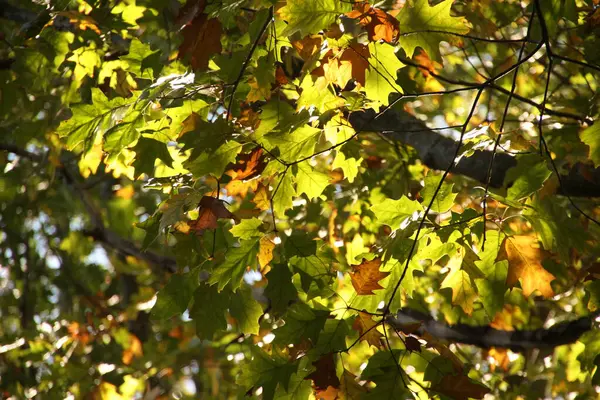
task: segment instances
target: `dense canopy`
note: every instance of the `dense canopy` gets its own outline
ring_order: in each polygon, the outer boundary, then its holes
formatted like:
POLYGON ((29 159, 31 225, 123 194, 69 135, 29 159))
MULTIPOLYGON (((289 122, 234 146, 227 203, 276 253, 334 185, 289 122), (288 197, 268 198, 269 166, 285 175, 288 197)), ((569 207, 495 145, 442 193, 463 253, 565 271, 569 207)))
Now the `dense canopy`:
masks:
POLYGON ((5 398, 79 399, 256 398, 269 399, 591 399, 600 391, 600 242, 600 3, 596 0, 385 0, 375 3, 345 0, 0 0, 0 397, 5 398))

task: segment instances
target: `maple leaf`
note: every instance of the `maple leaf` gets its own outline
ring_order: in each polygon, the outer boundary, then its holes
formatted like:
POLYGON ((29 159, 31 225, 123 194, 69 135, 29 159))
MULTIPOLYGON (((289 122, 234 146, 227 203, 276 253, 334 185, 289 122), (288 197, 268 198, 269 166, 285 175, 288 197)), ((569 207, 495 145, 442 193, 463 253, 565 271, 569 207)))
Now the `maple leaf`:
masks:
POLYGON ((490 392, 490 389, 478 383, 464 375, 444 375, 439 383, 433 385, 431 389, 457 400, 483 399, 486 394, 490 392))
POLYGON ((470 30, 464 18, 458 18, 450 16, 450 9, 452 4, 452 0, 446 0, 434 6, 430 6, 428 0, 414 0, 404 6, 399 13, 398 18, 402 34, 399 40, 408 57, 412 57, 417 46, 420 47, 428 54, 430 58, 437 61, 441 61, 441 55, 439 49, 439 43, 442 41, 448 41, 454 44, 461 42, 456 36, 447 34, 451 33, 465 34, 470 30))
POLYGON ((421 351, 421 345, 420 341, 416 338, 412 336, 408 336, 404 339, 405 343, 406 349, 410 351, 415 351, 420 353, 421 351))
POLYGON ((235 164, 230 164, 226 173, 235 180, 250 180, 260 175, 266 166, 265 157, 263 153, 263 148, 257 147, 248 154, 239 154, 235 164))
POLYGON ((317 369, 305 378, 313 380, 315 388, 320 391, 326 391, 328 387, 339 388, 340 384, 340 380, 337 376, 334 357, 333 353, 327 353, 314 362, 313 365, 317 369))
POLYGON ((267 187, 261 183, 258 186, 255 192, 254 198, 252 200, 256 205, 259 209, 264 211, 269 209, 271 205, 270 204, 270 200, 267 187))
POLYGON ((259 266, 263 269, 267 267, 273 259, 273 251, 276 245, 269 236, 263 236, 259 242, 259 249, 257 257, 258 257, 259 266))
POLYGON ((324 55, 321 60, 321 65, 313 70, 311 74, 317 76, 325 76, 327 80, 338 85, 343 88, 342 83, 347 82, 346 75, 350 69, 351 78, 362 86, 364 86, 366 81, 366 72, 369 67, 369 62, 370 52, 368 46, 357 43, 353 43, 337 55, 331 50, 324 55), (334 74, 337 68, 337 74, 343 74, 337 78, 334 74), (337 64, 330 60, 337 59, 337 64))
POLYGON ((425 51, 420 50, 417 54, 413 56, 414 60, 418 62, 420 67, 418 70, 422 73, 424 77, 429 77, 431 73, 435 73, 443 66, 436 61, 432 60, 425 51))
POLYGON ((504 241, 498 255, 498 260, 508 260, 509 264, 507 279, 507 285, 513 286, 520 281, 524 296, 529 296, 538 289, 541 295, 547 298, 554 296, 554 292, 550 284, 556 277, 544 269, 541 263, 546 256, 546 252, 537 247, 538 241, 534 236, 516 235, 517 236, 507 237, 504 241))
POLYGON ((388 276, 390 272, 383 272, 379 270, 381 263, 381 259, 377 258, 371 261, 363 259, 362 263, 354 268, 354 272, 350 273, 352 284, 358 295, 372 295, 374 294, 373 290, 384 289, 378 282, 388 276))
POLYGON ((190 232, 194 232, 199 235, 203 234, 204 230, 209 229, 217 229, 217 220, 220 218, 236 219, 235 215, 233 214, 224 206, 222 201, 212 196, 203 196, 199 204, 199 214, 196 220, 190 221, 190 232))
POLYGON ((358 19, 360 24, 364 27, 368 33, 368 36, 371 41, 383 40, 391 44, 399 33, 399 24, 398 20, 386 12, 378 8, 373 7, 366 2, 364 3, 356 3, 354 10, 346 14, 349 18, 358 19))
POLYGON ((383 336, 376 328, 378 324, 373 320, 371 315, 365 312, 360 312, 357 316, 352 326, 353 329, 359 332, 361 341, 367 341, 369 344, 379 348, 382 344, 381 338, 383 336))
POLYGON ((178 58, 190 57, 191 66, 196 70, 206 70, 211 56, 222 51, 220 38, 222 29, 219 20, 215 18, 210 18, 207 14, 203 13, 206 1, 202 0, 199 1, 189 0, 185 8, 187 12, 191 6, 195 5, 195 17, 185 25, 182 31, 183 40, 179 48, 178 58))

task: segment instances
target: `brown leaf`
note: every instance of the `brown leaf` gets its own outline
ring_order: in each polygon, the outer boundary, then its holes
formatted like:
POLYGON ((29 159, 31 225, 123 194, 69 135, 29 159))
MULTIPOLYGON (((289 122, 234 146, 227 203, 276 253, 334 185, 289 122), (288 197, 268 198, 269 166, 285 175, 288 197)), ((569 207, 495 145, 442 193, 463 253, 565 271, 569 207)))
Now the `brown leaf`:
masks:
POLYGON ((438 392, 448 396, 456 400, 469 400, 469 398, 478 399, 483 399, 486 394, 490 392, 490 389, 478 383, 464 375, 444 375, 440 382, 432 386, 432 389, 438 392))
POLYGON ((220 218, 236 219, 235 215, 233 214, 224 206, 222 201, 212 196, 203 196, 199 204, 199 214, 197 219, 190 222, 190 232, 194 232, 199 235, 203 234, 204 230, 209 229, 217 229, 217 220, 220 218))
POLYGON ((189 1, 184 8, 196 6, 196 8, 181 18, 189 19, 189 15, 195 14, 194 18, 187 22, 182 30, 183 40, 179 48, 178 59, 189 57, 191 65, 194 70, 206 70, 211 56, 222 51, 221 40, 221 24, 217 18, 209 18, 208 15, 203 13, 205 2, 204 0, 196 1, 189 1))
POLYGON ((405 341, 406 349, 410 351, 415 351, 420 353, 421 351, 421 345, 420 341, 416 338, 412 336, 406 336, 405 341))
POLYGON ((313 380, 315 388, 320 391, 326 391, 329 386, 336 388, 340 388, 340 381, 336 373, 335 361, 334 358, 333 353, 327 353, 312 364, 317 369, 305 378, 313 380))
POLYGON ((362 263, 354 268, 354 272, 350 273, 352 283, 358 295, 372 295, 374 294, 373 290, 384 289, 378 282, 388 276, 390 272, 381 272, 379 268, 381 264, 381 259, 377 258, 371 261, 364 259, 362 263))
POLYGON ((373 321, 372 316, 365 312, 360 312, 357 316, 352 326, 353 329, 359 332, 361 341, 367 341, 369 344, 379 348, 382 344, 381 340, 382 334, 376 329, 377 323, 373 321))
POLYGON ((317 390, 315 391, 315 395, 318 400, 334 400, 339 399, 338 395, 340 390, 331 386, 328 386, 326 390, 317 390))
POLYGON ((537 290, 540 294, 546 298, 550 298, 555 294, 550 284, 556 277, 542 267, 542 260, 547 256, 546 252, 539 248, 538 241, 534 236, 516 235, 517 236, 507 237, 504 241, 498 255, 498 260, 508 260, 509 264, 507 283, 510 286, 514 286, 519 281, 524 295, 528 296, 537 290))
POLYGON ((385 42, 392 43, 399 33, 399 21, 393 16, 380 9, 371 6, 365 2, 363 3, 356 3, 354 10, 346 14, 349 17, 353 19, 358 19, 360 24, 365 27, 369 38, 372 41, 384 40, 385 42))

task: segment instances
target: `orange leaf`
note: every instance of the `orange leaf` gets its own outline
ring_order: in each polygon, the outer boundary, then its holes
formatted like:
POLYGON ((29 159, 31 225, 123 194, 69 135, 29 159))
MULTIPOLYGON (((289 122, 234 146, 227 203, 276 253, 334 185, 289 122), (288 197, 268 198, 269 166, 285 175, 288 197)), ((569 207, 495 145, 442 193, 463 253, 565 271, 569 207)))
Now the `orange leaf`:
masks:
POLYGON ((417 61, 421 67, 417 69, 427 78, 431 73, 435 73, 443 66, 439 63, 430 59, 426 52, 422 50, 419 50, 419 53, 414 56, 415 61, 417 61))
POLYGON ((469 398, 482 399, 486 394, 490 392, 489 388, 476 382, 464 375, 453 376, 451 375, 444 375, 440 382, 432 386, 432 389, 447 396, 456 400, 469 400, 469 398))
POLYGON ((349 18, 358 19, 360 24, 365 27, 370 40, 373 41, 383 40, 389 43, 392 43, 399 32, 399 21, 391 15, 380 9, 370 6, 367 2, 355 4, 355 9, 351 12, 346 14, 349 18))
POLYGON ((225 218, 236 219, 235 215, 233 214, 224 206, 222 201, 212 196, 203 196, 199 204, 199 215, 197 219, 190 222, 190 231, 200 235, 207 229, 217 229, 217 220, 220 218, 225 218))
POLYGON ((182 30, 183 40, 179 48, 178 58, 180 59, 189 56, 192 68, 196 70, 206 70, 211 56, 222 51, 221 40, 221 24, 218 19, 214 18, 209 19, 208 15, 203 13, 205 2, 202 0, 197 2, 189 0, 185 7, 194 3, 198 4, 197 8, 191 12, 196 11, 194 18, 186 24, 182 30))
POLYGON ((510 362, 508 354, 508 350, 500 348, 491 348, 488 352, 488 356, 494 360, 490 364, 491 369, 493 372, 498 365, 502 370, 507 371, 509 366, 509 362, 510 362))
POLYGON ((382 334, 376 329, 377 323, 373 321, 372 316, 365 312, 360 312, 356 318, 352 326, 353 329, 359 332, 361 341, 367 341, 371 345, 378 347, 380 347, 382 343, 381 340, 382 334))
POLYGON ((350 273, 352 283, 358 295, 372 295, 374 294, 373 290, 384 289, 378 282, 388 276, 390 272, 381 272, 379 269, 382 260, 378 258, 371 261, 364 259, 362 263, 354 268, 354 272, 350 273))
POLYGON ((556 277, 544 269, 542 265, 542 261, 548 254, 539 248, 537 239, 533 236, 519 235, 505 238, 498 256, 498 260, 508 260, 509 264, 507 283, 509 286, 513 286, 519 281, 524 295, 528 296, 537 290, 543 296, 547 298, 554 296, 554 292, 550 284, 556 277))
POLYGON ((263 153, 263 148, 257 147, 248 154, 241 154, 238 156, 235 164, 231 164, 227 167, 231 170, 226 173, 234 179, 241 180, 250 180, 260 175, 266 166, 265 157, 263 153))
POLYGON ((294 41, 292 42, 292 46, 295 48, 299 55, 303 60, 307 60, 320 49, 323 39, 321 35, 313 35, 311 36, 307 36, 300 40, 294 41))
POLYGON ((141 342, 135 335, 131 334, 129 337, 129 347, 123 351, 122 358, 122 362, 127 365, 131 364, 134 357, 139 357, 143 355, 142 346, 141 342))

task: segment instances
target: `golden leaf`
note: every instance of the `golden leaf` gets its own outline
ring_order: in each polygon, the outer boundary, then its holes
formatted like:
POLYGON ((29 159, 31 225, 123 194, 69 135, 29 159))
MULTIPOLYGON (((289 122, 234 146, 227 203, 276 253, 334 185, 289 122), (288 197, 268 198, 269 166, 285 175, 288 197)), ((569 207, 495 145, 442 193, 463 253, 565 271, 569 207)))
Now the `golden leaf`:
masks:
POLYGON ((539 248, 538 241, 534 236, 516 235, 517 236, 507 237, 504 241, 498 255, 498 260, 508 260, 509 264, 507 283, 510 286, 514 286, 519 281, 524 295, 528 296, 537 290, 543 297, 550 298, 555 294, 550 284, 556 277, 542 267, 542 260, 547 256, 546 252, 539 248))
POLYGON ((382 334, 376 329, 377 323, 373 320, 371 315, 364 312, 360 312, 356 318, 352 326, 353 329, 359 332, 361 341, 367 341, 369 344, 379 348, 382 344, 381 340, 382 334))

